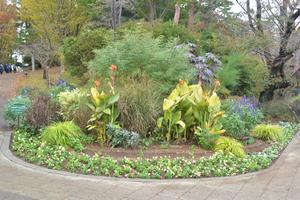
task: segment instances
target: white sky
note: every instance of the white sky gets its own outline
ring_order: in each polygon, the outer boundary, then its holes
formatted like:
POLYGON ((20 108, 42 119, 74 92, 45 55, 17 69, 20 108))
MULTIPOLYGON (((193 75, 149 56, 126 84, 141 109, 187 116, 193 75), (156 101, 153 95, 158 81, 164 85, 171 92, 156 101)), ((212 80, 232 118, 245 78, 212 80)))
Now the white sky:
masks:
POLYGON ((235 13, 242 12, 243 11, 239 5, 237 4, 235 0, 231 0, 231 1, 233 4, 231 11, 235 13))

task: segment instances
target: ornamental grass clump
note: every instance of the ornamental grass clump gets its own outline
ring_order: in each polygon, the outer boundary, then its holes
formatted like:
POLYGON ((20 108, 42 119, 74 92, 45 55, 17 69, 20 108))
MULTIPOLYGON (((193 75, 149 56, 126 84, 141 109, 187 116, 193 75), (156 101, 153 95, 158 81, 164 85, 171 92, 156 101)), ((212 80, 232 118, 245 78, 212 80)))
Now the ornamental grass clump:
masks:
POLYGON ((216 142, 214 150, 217 151, 222 151, 225 153, 231 153, 237 157, 242 158, 246 155, 243 144, 232 138, 226 137, 220 137, 216 142))
POLYGON ((120 122, 123 128, 127 130, 136 132, 145 137, 155 128, 156 124, 156 120, 161 113, 161 99, 159 91, 157 84, 150 80, 146 77, 139 80, 131 79, 126 79, 126 83, 118 87, 118 89, 120 92, 120 98, 118 102, 118 109, 120 112, 120 122))
POLYGON ((268 141, 278 142, 282 141, 283 137, 283 131, 284 131, 282 127, 278 125, 264 124, 259 124, 261 125, 257 125, 252 131, 252 136, 253 136, 260 139, 268 141))
POLYGON ((61 122, 53 124, 45 128, 42 132, 41 137, 42 141, 53 145, 58 145, 66 147, 66 146, 73 147, 75 143, 79 140, 82 133, 80 128, 73 122, 72 121, 69 121, 65 122, 61 122))

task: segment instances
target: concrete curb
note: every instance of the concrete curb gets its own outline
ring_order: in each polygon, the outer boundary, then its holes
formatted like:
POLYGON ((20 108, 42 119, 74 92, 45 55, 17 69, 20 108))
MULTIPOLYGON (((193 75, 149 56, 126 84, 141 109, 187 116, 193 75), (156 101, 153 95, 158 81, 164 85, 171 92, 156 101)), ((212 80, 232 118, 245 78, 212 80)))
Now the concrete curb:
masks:
POLYGON ((296 142, 295 138, 300 137, 300 130, 294 137, 294 138, 282 153, 279 157, 273 164, 273 165, 266 169, 255 172, 240 175, 225 177, 215 177, 192 179, 166 179, 162 180, 154 179, 131 179, 111 177, 89 175, 77 174, 65 171, 59 171, 42 167, 40 166, 28 163, 21 159, 16 157, 11 151, 10 148, 11 132, 6 132, 2 133, 3 139, 1 139, 1 134, 0 137, 0 141, 2 140, 0 145, 0 154, 2 154, 4 158, 17 167, 37 173, 40 173, 45 175, 56 176, 67 178, 71 180, 80 180, 97 182, 100 181, 130 182, 135 183, 148 184, 153 183, 168 184, 173 183, 177 184, 184 183, 190 183, 192 184, 197 182, 224 181, 229 181, 249 179, 263 174, 268 173, 277 169, 281 166, 282 162, 280 160, 283 154, 287 152, 290 146, 296 142))

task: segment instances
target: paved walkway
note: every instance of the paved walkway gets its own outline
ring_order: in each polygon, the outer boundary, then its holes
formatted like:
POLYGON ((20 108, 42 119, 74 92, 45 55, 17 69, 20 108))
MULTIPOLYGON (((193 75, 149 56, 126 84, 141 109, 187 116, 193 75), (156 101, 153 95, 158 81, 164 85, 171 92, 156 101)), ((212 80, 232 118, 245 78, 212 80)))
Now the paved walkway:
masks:
MULTIPOLYGON (((248 200, 280 200, 291 199, 296 200, 300 199, 300 134, 298 134, 281 156, 271 168, 261 172, 243 176, 223 178, 159 181, 145 181, 95 177, 71 175, 67 173, 64 175, 55 172, 27 164, 13 156, 8 150, 9 132, 1 132, 0 137, 0 200, 6 200, 16 199, 19 200, 39 199, 68 200, 77 200, 91 199, 99 200, 106 199, 110 200, 119 199, 140 199, 144 200, 151 199, 165 199, 170 200, 177 199, 218 200, 248 200)), ((3 83, 0 78, 0 87, 2 87, 3 83)))

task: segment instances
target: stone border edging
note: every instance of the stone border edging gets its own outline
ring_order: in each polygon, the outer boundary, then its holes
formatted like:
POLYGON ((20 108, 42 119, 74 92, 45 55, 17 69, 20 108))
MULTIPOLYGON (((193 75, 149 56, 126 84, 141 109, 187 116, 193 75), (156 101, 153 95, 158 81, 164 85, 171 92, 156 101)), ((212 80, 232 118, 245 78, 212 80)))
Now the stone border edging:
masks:
POLYGON ((157 179, 151 179, 129 178, 121 178, 113 177, 99 176, 79 174, 69 172, 50 169, 40 166, 29 163, 17 157, 11 152, 10 147, 11 136, 12 136, 11 132, 3 132, 3 137, 2 141, 0 145, 0 152, 4 157, 6 159, 10 162, 24 169, 39 173, 43 173, 47 175, 54 175, 64 177, 71 179, 79 180, 92 181, 111 181, 124 182, 147 183, 159 183, 163 184, 172 183, 192 183, 202 181, 217 181, 234 180, 249 179, 255 176, 259 176, 260 175, 277 169, 279 164, 278 160, 287 150, 291 144, 295 142, 295 138, 300 136, 300 131, 298 131, 292 140, 270 167, 256 172, 251 172, 246 174, 242 174, 234 176, 220 177, 213 177, 193 178, 187 179, 189 178, 175 179, 165 179, 161 180, 157 179))

